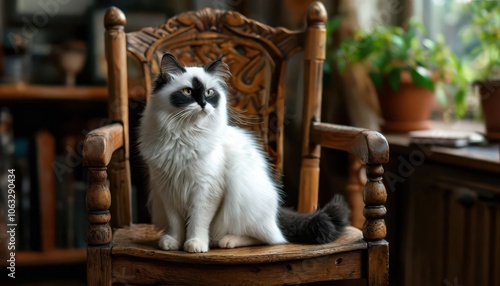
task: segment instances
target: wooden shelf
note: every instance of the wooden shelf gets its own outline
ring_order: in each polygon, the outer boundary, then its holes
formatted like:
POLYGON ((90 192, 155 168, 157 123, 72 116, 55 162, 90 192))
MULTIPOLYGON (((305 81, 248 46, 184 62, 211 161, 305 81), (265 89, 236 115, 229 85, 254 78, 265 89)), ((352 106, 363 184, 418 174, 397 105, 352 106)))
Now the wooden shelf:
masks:
MULTIPOLYGON (((16 266, 25 266, 48 265, 56 264, 79 263, 84 263, 86 260, 86 249, 56 249, 49 251, 20 251, 16 252, 16 266)), ((5 266, 5 261, 1 263, 5 266)))
POLYGON ((79 86, 73 87, 42 85, 33 85, 20 83, 18 84, 0 84, 0 100, 101 100, 103 101, 107 99, 107 88, 104 86, 79 86))

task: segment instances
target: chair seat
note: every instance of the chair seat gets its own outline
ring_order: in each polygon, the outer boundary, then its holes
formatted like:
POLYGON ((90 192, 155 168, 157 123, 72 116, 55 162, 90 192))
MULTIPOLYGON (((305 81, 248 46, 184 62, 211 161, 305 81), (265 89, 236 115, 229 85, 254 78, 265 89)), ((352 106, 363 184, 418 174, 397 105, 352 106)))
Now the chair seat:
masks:
POLYGON ((112 256, 128 256, 172 262, 206 264, 245 264, 268 263, 304 259, 357 250, 367 249, 367 245, 363 238, 362 233, 359 229, 349 226, 341 237, 335 241, 327 244, 313 245, 307 245, 290 243, 290 244, 267 246, 255 246, 232 249, 225 249, 213 248, 207 253, 194 254, 181 251, 166 251, 159 249, 158 242, 161 232, 150 224, 134 224, 129 227, 115 230, 113 239, 112 256))

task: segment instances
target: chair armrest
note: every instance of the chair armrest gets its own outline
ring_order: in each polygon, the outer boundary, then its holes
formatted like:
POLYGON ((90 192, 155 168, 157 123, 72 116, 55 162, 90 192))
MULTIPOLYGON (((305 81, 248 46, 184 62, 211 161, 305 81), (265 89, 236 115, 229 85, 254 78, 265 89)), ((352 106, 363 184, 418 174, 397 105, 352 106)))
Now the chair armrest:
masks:
POLYGON ((113 152, 122 147, 123 147, 124 130, 122 125, 118 123, 114 123, 109 125, 98 128, 88 133, 85 139, 83 149, 83 164, 87 167, 105 167, 110 163, 113 152))
POLYGON ((338 125, 325 123, 319 123, 315 122, 312 126, 311 139, 314 142, 324 147, 341 150, 354 154, 366 164, 384 164, 388 162, 389 158, 389 146, 384 136, 378 132, 365 129, 338 125))
POLYGON ((87 244, 90 246, 101 246, 108 245, 112 239, 112 231, 109 222, 111 218, 109 210, 111 203, 111 195, 107 179, 107 168, 115 151, 124 146, 124 127, 119 123, 115 123, 96 129, 87 134, 84 142, 83 151, 83 163, 88 169, 88 189, 86 195, 86 204, 88 215, 89 227, 87 231, 87 244))
POLYGON ((324 123, 312 123, 311 141, 324 147, 342 150, 353 154, 361 159, 366 165, 366 171, 367 181, 363 189, 363 200, 365 204, 363 215, 366 219, 362 229, 364 239, 371 243, 385 243, 383 240, 387 234, 384 218, 386 211, 385 204, 387 196, 386 188, 382 182, 384 171, 382 164, 388 163, 389 157, 389 146, 384 136, 377 132, 364 129, 337 125, 324 123))

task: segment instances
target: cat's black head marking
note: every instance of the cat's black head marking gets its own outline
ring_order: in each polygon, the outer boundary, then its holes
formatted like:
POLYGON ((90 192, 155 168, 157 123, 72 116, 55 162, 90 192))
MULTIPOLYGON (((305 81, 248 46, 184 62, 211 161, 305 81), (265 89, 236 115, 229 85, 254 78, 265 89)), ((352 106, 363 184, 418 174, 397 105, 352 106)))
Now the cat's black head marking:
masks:
POLYGON ((186 72, 186 70, 177 60, 171 53, 165 53, 162 58, 160 65, 161 76, 162 76, 164 80, 168 82, 169 81, 172 74, 178 74, 186 72))
POLYGON ((221 58, 218 58, 214 60, 214 61, 209 64, 205 66, 204 65, 204 70, 209 73, 211 73, 216 72, 221 65, 223 63, 221 58))
POLYGON ((203 108, 205 107, 207 103, 207 99, 205 95, 205 88, 198 78, 195 76, 192 80, 192 96, 199 105, 203 108))

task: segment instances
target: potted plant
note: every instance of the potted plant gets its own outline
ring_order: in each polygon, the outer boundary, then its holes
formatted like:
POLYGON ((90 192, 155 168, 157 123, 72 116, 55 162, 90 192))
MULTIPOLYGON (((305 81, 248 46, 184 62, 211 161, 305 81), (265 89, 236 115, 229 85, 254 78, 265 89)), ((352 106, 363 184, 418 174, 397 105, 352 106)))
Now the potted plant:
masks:
POLYGON ((465 90, 467 83, 462 73, 462 65, 455 55, 446 45, 442 37, 438 37, 436 41, 423 38, 425 34, 425 27, 419 22, 414 19, 410 19, 407 24, 407 30, 397 26, 378 26, 369 31, 356 31, 353 38, 342 42, 334 57, 341 72, 351 64, 362 64, 366 66, 373 83, 376 87, 381 110, 385 121, 383 127, 384 131, 401 132, 430 128, 429 122, 435 94, 443 100, 452 96, 455 100, 455 112, 460 113, 465 112, 465 90))
POLYGON ((471 23, 464 32, 464 37, 476 47, 472 52, 475 56, 469 67, 473 74, 474 84, 479 92, 484 121, 485 121, 486 135, 489 139, 500 139, 500 116, 497 114, 500 109, 500 3, 496 1, 474 1, 464 7, 471 13, 471 23))

